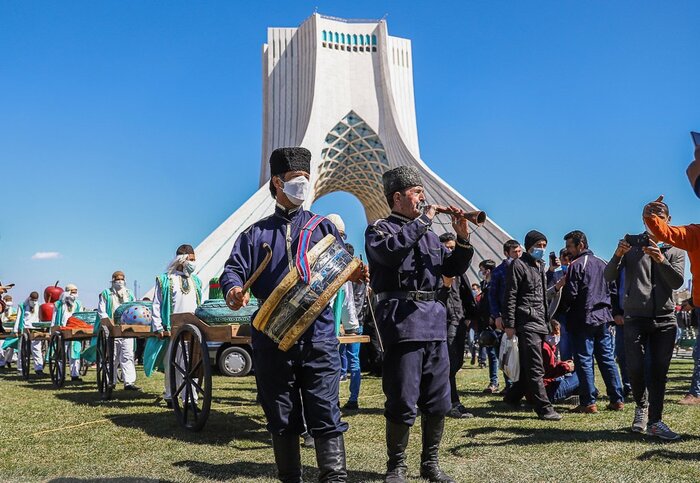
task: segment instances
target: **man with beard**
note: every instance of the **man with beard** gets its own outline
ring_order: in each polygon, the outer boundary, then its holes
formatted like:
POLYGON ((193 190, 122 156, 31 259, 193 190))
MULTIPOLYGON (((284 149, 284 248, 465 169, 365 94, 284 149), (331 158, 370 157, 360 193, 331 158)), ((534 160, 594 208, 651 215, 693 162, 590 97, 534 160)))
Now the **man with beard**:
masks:
MULTIPOLYGON (((126 287, 125 276, 122 271, 115 271, 112 276, 111 287, 100 293, 97 312, 100 318, 112 318, 114 313, 119 306, 126 302, 130 302, 134 301, 134 296, 130 290, 126 287)), ((121 366, 124 383, 124 389, 135 391, 141 390, 135 385, 136 375, 134 360, 134 339, 116 338, 114 341, 116 364, 121 366)))
POLYGON ((385 348, 384 366, 382 384, 386 398, 385 409, 388 463, 384 481, 394 483, 407 481, 406 451, 410 430, 420 408, 422 430, 421 477, 434 482, 454 482, 439 466, 438 453, 443 433, 445 416, 451 407, 449 376, 450 365, 446 339, 446 308, 437 298, 442 276, 455 277, 465 272, 473 254, 466 218, 453 216, 452 225, 457 236, 455 250, 449 251, 431 229, 437 206, 424 206, 426 197, 420 173, 413 167, 401 166, 383 173, 383 190, 392 213, 387 218, 378 220, 366 229, 365 241, 371 276, 371 286, 377 297, 376 318, 385 348))

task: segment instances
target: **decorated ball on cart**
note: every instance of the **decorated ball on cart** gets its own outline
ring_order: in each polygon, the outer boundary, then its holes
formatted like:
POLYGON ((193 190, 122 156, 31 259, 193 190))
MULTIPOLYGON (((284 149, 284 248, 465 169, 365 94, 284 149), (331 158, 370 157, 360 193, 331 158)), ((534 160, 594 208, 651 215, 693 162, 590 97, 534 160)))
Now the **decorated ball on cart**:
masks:
POLYGON ((144 302, 134 302, 122 305, 114 312, 114 318, 115 322, 125 325, 150 325, 152 322, 152 304, 144 302))

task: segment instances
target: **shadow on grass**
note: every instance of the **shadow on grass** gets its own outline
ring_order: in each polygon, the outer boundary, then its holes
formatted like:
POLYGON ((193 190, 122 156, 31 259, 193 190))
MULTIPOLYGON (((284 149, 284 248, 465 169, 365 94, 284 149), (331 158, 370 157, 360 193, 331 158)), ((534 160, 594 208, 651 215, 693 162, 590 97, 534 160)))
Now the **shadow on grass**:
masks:
MULTIPOLYGON (((245 461, 240 461, 228 464, 214 464, 196 461, 187 460, 177 462, 173 464, 176 467, 183 467, 198 478, 207 478, 217 480, 225 480, 232 479, 236 477, 257 478, 269 478, 274 479, 277 475, 277 469, 275 464, 271 463, 264 463, 245 461)), ((347 482, 366 482, 374 480, 382 481, 385 475, 374 472, 349 470, 347 482)), ((318 470, 313 467, 303 467, 304 481, 316 481, 318 477, 318 470)))
POLYGON ((47 480, 51 483, 71 483, 86 482, 88 481, 102 483, 170 483, 172 480, 156 479, 147 478, 129 477, 97 478, 76 478, 64 477, 47 480))
POLYGON ((102 400, 96 387, 91 387, 92 391, 89 393, 83 391, 77 392, 58 391, 55 395, 56 399, 67 401, 79 405, 86 405, 113 408, 132 408, 138 406, 153 406, 157 399, 154 395, 142 392, 138 392, 114 391, 112 399, 108 400, 102 400))
MULTIPOLYGON (((525 446, 564 442, 588 443, 593 442, 639 442, 642 437, 626 429, 622 430, 584 430, 562 429, 550 427, 542 428, 502 427, 491 426, 465 430, 464 437, 469 441, 453 447, 449 450, 453 455, 460 456, 462 450, 475 447, 504 446, 525 446)), ((700 437, 689 435, 683 435, 683 440, 700 440, 700 437)))
POLYGON ((242 451, 253 450, 269 447, 270 443, 270 436, 264 425, 259 419, 249 416, 239 416, 212 410, 203 431, 197 432, 192 432, 180 427, 172 410, 163 409, 147 413, 110 415, 106 417, 111 420, 114 425, 125 428, 140 430, 152 437, 176 440, 190 443, 206 445, 228 445, 236 441, 245 441, 259 443, 254 446, 233 444, 236 448, 242 451))
POLYGON ((696 461, 700 462, 700 453, 683 453, 662 449, 655 450, 650 450, 637 457, 638 460, 646 461, 647 460, 657 460, 670 462, 677 461, 696 461))

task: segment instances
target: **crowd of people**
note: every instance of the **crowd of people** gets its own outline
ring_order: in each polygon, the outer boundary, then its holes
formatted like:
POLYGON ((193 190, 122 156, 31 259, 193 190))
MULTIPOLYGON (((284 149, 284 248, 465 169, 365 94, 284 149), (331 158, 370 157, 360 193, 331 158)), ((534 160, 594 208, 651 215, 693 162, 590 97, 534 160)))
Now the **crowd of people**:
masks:
MULTIPOLYGON (((349 426, 341 416, 360 409, 362 371, 381 376, 385 400, 387 467, 385 482, 394 483, 408 481, 407 451, 411 427, 420 417, 421 439, 420 476, 434 482, 454 482, 439 466, 438 454, 446 418, 471 419, 468 400, 462 402, 456 376, 470 354, 471 364, 488 369, 489 381, 483 393, 502 398, 504 408, 520 408, 524 400, 542 421, 562 420, 561 407, 568 404, 572 413, 595 414, 601 410, 604 384, 608 411, 624 411, 626 399, 634 403, 630 430, 667 441, 681 437, 662 421, 667 376, 684 309, 698 317, 691 301, 700 299, 700 283, 694 285, 693 296, 683 310, 674 302, 674 293, 684 284, 685 251, 689 253, 693 276, 700 275, 700 225, 672 227, 669 208, 661 198, 643 207, 644 230, 639 235, 624 235, 608 262, 592 253, 586 233, 574 229, 561 238, 562 249, 548 252, 549 239, 537 230, 528 231, 522 243, 510 239, 502 245, 503 260, 479 260, 477 284, 466 276, 474 256, 467 219, 460 209, 427 204, 420 172, 404 165, 383 173, 384 192, 391 214, 367 226, 364 249, 367 257, 291 348, 284 350, 262 330, 251 330, 258 399, 267 420, 280 481, 302 482, 299 436, 305 435, 307 444, 315 447, 320 481, 347 481, 344 435, 349 426), (430 229, 439 210, 452 216, 452 231, 438 236, 430 229), (352 336, 367 334, 371 343, 338 344, 338 335, 352 336), (350 397, 341 407, 339 389, 341 381, 349 381, 350 397), (601 376, 596 385, 595 366, 601 376)), ((307 250, 330 236, 353 256, 355 248, 345 242, 345 225, 339 215, 318 216, 302 208, 309 190, 310 152, 303 148, 277 148, 270 157, 270 192, 276 203, 275 214, 253 224, 237 238, 219 281, 229 308, 239 310, 253 297, 266 301, 289 273, 297 269, 300 279, 308 283, 307 250)), ((165 273, 157 277, 153 306, 153 338, 148 339, 142 358, 146 376, 162 367, 162 354, 170 350, 166 336, 173 314, 193 312, 202 301, 202 283, 195 274, 196 254, 190 245, 181 245, 165 273)), ((38 322, 39 293, 33 291, 15 311, 11 294, 4 294, 2 320, 16 334, 38 322)), ((100 294, 97 310, 101 317, 112 317, 119 305, 134 299, 120 270, 112 275, 111 286, 100 294)), ((53 326, 62 326, 82 307, 76 285, 68 285, 54 311, 53 326)), ((116 345, 126 389, 137 390, 133 343, 121 340, 116 345)), ((700 348, 695 347, 695 367, 690 389, 679 404, 700 405, 700 348)), ((44 356, 39 345, 31 345, 35 372, 42 373, 44 356)), ((6 368, 17 358, 10 343, 0 355, 6 368)), ((79 356, 71 355, 71 376, 79 383, 79 356)), ((173 406, 166 382, 165 405, 173 406)))

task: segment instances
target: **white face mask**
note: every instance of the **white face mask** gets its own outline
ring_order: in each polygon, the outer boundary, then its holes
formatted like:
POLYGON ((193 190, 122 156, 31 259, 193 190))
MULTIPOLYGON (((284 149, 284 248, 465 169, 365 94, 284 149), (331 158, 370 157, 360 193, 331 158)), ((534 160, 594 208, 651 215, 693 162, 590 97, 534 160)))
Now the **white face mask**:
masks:
POLYGON ((66 301, 70 302, 71 303, 75 301, 77 299, 78 295, 77 293, 73 294, 69 293, 65 296, 66 301))
POLYGON ((29 305, 29 307, 34 308, 36 306, 37 302, 38 301, 32 300, 30 299, 28 303, 29 305))
POLYGON ((556 335, 548 334, 545 339, 549 344, 553 346, 557 346, 559 344, 560 340, 560 336, 556 335))
POLYGON ((304 176, 298 176, 288 181, 284 181, 283 191, 288 198, 294 205, 298 206, 302 205, 308 195, 310 188, 310 181, 304 176))
POLYGON ((190 276, 191 275, 195 272, 196 268, 196 264, 195 263, 191 261, 187 261, 183 266, 183 271, 186 275, 190 276))
POLYGON ((121 291, 125 286, 125 281, 123 280, 117 280, 112 282, 112 285, 115 291, 121 291))
POLYGON ((8 308, 13 306, 13 302, 11 301, 6 301, 6 303, 5 301, 6 305, 8 308))

